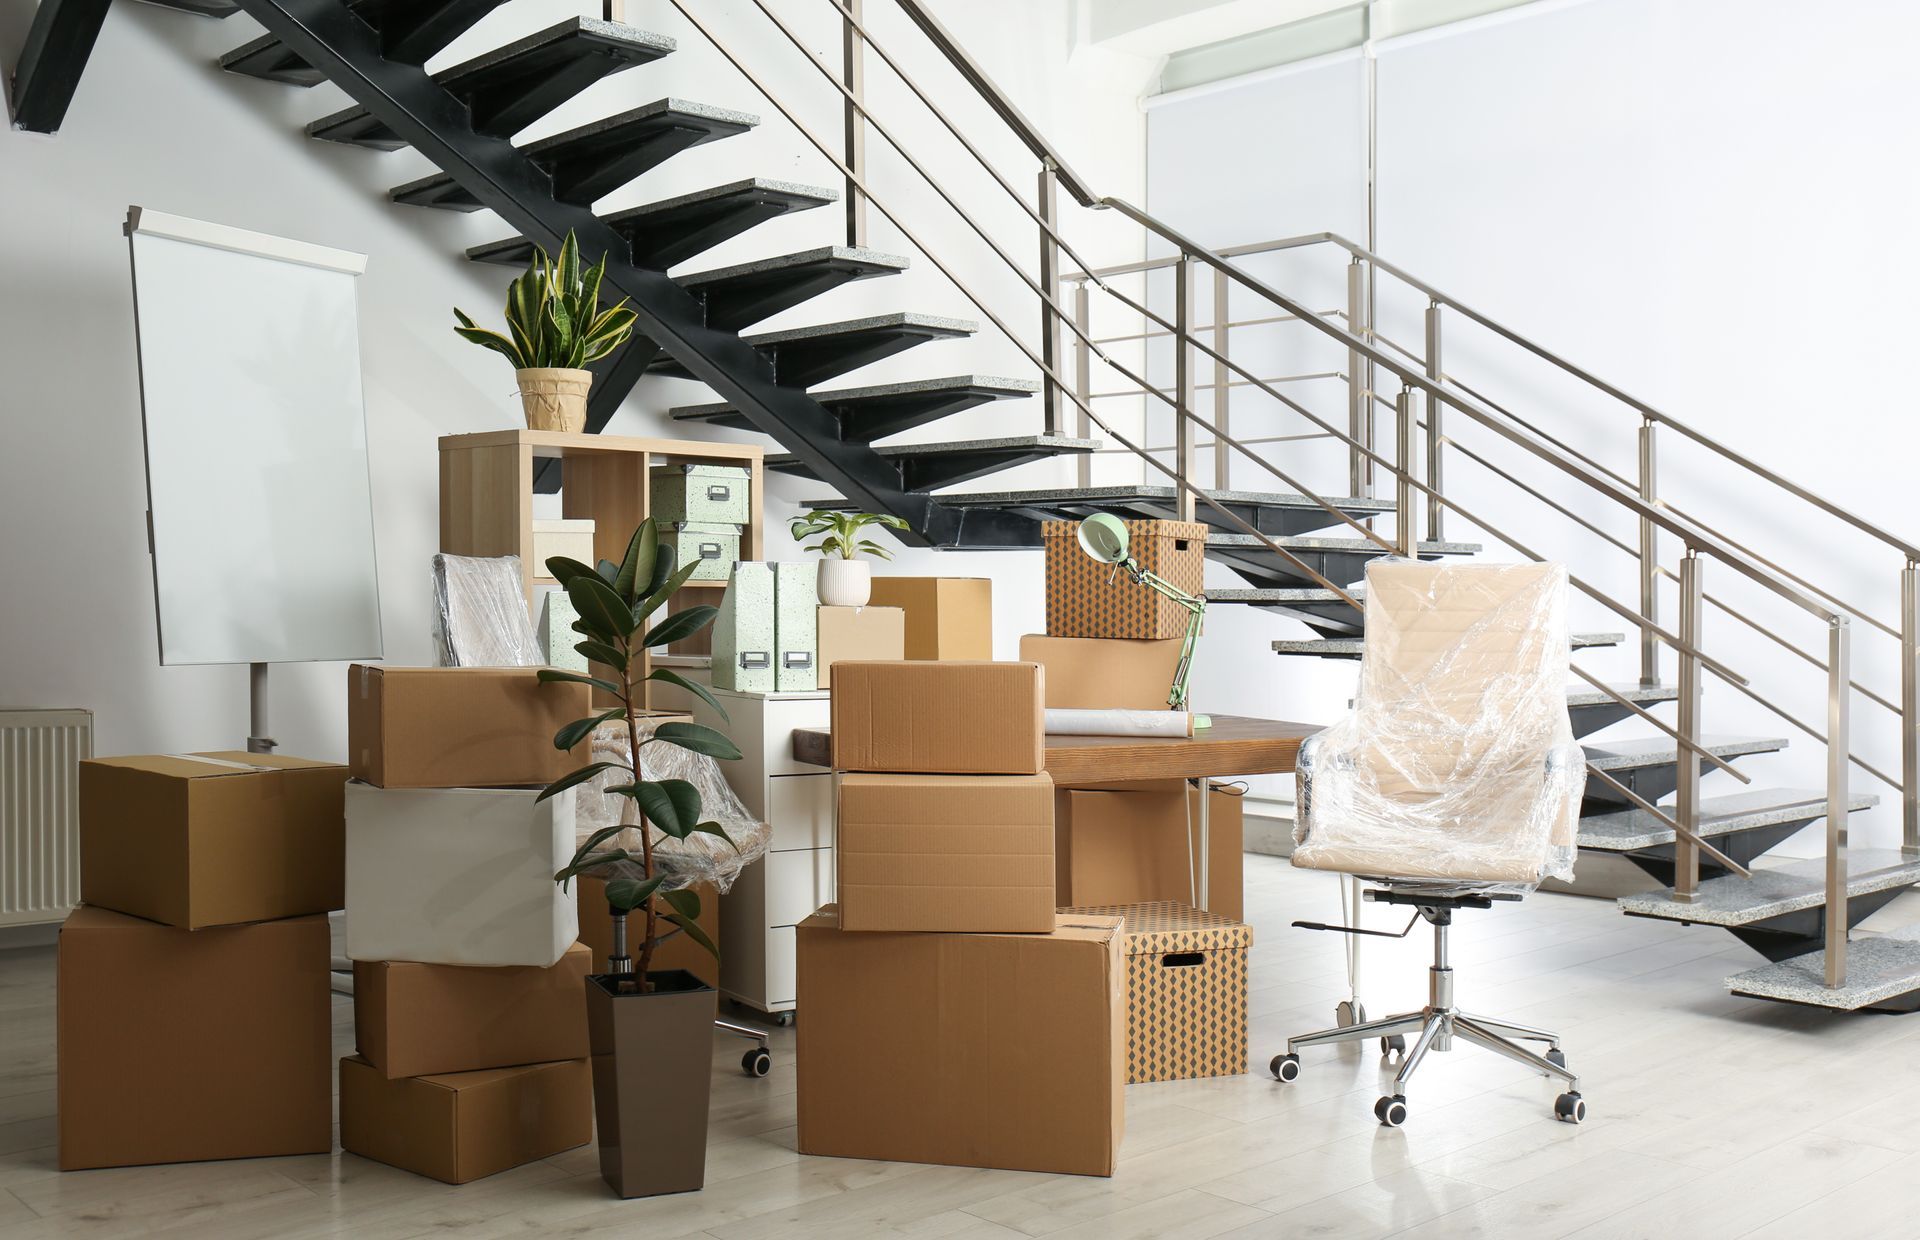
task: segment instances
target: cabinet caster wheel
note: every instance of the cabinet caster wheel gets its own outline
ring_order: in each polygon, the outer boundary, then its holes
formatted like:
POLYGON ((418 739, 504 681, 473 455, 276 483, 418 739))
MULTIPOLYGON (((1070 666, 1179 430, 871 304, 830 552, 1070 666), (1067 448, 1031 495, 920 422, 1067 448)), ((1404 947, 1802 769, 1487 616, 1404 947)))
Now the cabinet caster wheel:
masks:
POLYGON ((1300 1074, 1300 1061, 1297 1054, 1288 1053, 1274 1057, 1269 1067, 1276 1080, 1285 1083, 1294 1081, 1300 1074))
POLYGON ((1389 1058, 1395 1055, 1404 1056, 1407 1048, 1404 1035, 1393 1035, 1379 1039, 1382 1058, 1389 1058))
POLYGON ((1374 1114, 1382 1125, 1388 1127, 1397 1127, 1403 1125, 1408 1114, 1404 1096, 1400 1095, 1380 1097, 1374 1106, 1374 1114))
POLYGON ((741 1063, 743 1072, 749 1077, 763 1078, 769 1075, 771 1068, 771 1058, 769 1050, 763 1046, 748 1050, 743 1056, 741 1063))
POLYGON ((787 1028, 793 1026, 795 1019, 795 1014, 791 1011, 785 1011, 773 1015, 772 1019, 775 1025, 782 1028, 787 1028))
POLYGON ((1364 1005, 1356 1000, 1348 1000, 1337 1003, 1335 1011, 1336 1025, 1342 1028, 1364 1023, 1367 1018, 1364 1005))
POLYGON ((1554 1111, 1556 1118, 1563 1122, 1574 1124, 1581 1124, 1586 1116, 1586 1106, 1580 1093, 1571 1091, 1560 1094, 1555 1100, 1554 1111))

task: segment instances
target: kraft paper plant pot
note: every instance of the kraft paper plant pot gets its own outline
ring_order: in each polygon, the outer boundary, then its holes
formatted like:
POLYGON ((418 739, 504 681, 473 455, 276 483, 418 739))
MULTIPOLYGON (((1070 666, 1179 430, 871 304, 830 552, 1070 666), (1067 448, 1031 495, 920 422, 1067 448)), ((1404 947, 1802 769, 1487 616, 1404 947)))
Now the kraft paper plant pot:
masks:
POLYGON ((594 375, 590 370, 567 368, 526 368, 515 371, 528 429, 579 433, 585 430, 588 394, 594 375))
POLYGON ((818 597, 821 605, 833 607, 863 607, 869 602, 871 594, 870 564, 862 560, 850 560, 837 557, 827 557, 820 560, 818 582, 818 597))
POLYGON ((602 1176, 622 1199, 700 1190, 704 1181, 716 992, 684 969, 650 972, 655 991, 621 993, 621 976, 602 974, 586 977, 586 995, 596 1121, 602 1176))

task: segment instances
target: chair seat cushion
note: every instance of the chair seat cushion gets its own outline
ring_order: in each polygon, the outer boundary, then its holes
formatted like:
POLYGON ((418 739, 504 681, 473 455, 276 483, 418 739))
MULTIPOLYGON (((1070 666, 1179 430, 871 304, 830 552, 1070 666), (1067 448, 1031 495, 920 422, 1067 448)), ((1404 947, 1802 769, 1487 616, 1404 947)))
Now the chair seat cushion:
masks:
POLYGON ((1567 860, 1558 856, 1525 858, 1517 855, 1501 841, 1483 843, 1469 839, 1457 839, 1444 850, 1418 850, 1392 844, 1334 840, 1323 843, 1310 841, 1297 845, 1291 859, 1295 867, 1352 874, 1414 879, 1439 879, 1451 881, 1536 884, 1567 860))

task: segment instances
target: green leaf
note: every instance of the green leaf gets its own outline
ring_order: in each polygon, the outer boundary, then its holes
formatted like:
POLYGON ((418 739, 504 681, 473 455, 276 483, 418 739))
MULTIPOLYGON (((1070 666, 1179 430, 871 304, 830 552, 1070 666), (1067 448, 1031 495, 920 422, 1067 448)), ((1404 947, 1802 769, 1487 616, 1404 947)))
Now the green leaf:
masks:
POLYGON ((600 630, 601 634, 628 638, 638 625, 628 606, 599 575, 589 572, 575 576, 566 583, 567 592, 581 618, 600 630))
POLYGON ((469 341, 498 352, 507 357, 517 370, 525 368, 525 361, 520 351, 513 342, 496 332, 476 327, 464 326, 455 328, 456 333, 469 341))
POLYGON ((718 949, 697 923, 677 913, 669 913, 664 915, 666 920, 676 925, 717 960, 719 956, 718 949))
MULTIPOLYGON (((669 543, 659 547, 653 572, 647 583, 643 593, 650 596, 659 597, 665 592, 670 593, 668 586, 672 581, 672 589, 678 589, 678 583, 683 583, 692 570, 682 570, 676 575, 677 549, 669 543)), ((641 584, 637 576, 636 586, 641 584)), ((648 612, 637 613, 645 616, 648 612)))
POLYGON ((594 717, 577 720, 565 725, 554 735, 554 747, 560 750, 570 750, 588 737, 602 724, 625 716, 625 706, 611 708, 594 717))
POLYGON ((739 853, 739 846, 717 821, 706 821, 697 824, 694 828, 695 832, 717 835, 724 840, 739 853))
POLYGON ((676 914, 689 920, 697 920, 701 912, 701 902, 697 893, 689 889, 679 889, 660 893, 660 897, 676 914))
POLYGON ((606 897, 610 907, 630 912, 645 905, 665 880, 665 876, 655 876, 644 880, 625 877, 610 879, 606 885, 606 897))
POLYGON ((691 751, 724 760, 739 760, 742 753, 729 738, 716 730, 703 725, 681 722, 671 722, 658 726, 651 739, 672 744, 691 751))
POLYGON ((599 761, 578 769, 547 785, 536 799, 536 802, 545 800, 563 791, 590 780, 602 771, 612 769, 631 770, 625 763, 609 761, 599 761))
POLYGON ((555 280, 556 286, 563 294, 576 288, 580 281, 578 240, 571 229, 563 242, 559 255, 555 280))
POLYGON ((633 795, 646 817, 664 833, 676 839, 684 839, 700 820, 701 799, 697 788, 686 780, 671 779, 654 782, 644 782, 636 785, 633 795))
POLYGON ((672 614, 651 629, 640 644, 646 648, 651 649, 684 639, 702 630, 717 616, 719 610, 716 606, 702 604, 672 614))
POLYGON ((700 697, 724 720, 730 720, 727 712, 713 695, 708 687, 683 677, 671 669, 659 668, 650 673, 645 679, 673 684, 700 697))
POLYGON ((561 682, 585 684, 600 688, 618 697, 624 698, 625 694, 621 686, 607 680, 577 673, 550 668, 540 668, 536 678, 543 683, 561 682))
MULTIPOLYGON (((649 617, 675 593, 676 593, 699 567, 699 563, 695 561, 671 573, 665 582, 653 589, 649 595, 634 606, 633 613, 637 624, 649 617)), ((672 558, 672 547, 663 548, 662 562, 670 566, 672 558)))
POLYGON ((595 853, 575 861, 556 873, 554 881, 559 882, 580 874, 597 875, 620 864, 644 865, 644 855, 627 850, 613 849, 595 853))
POLYGON ((614 585, 619 571, 619 566, 609 559, 600 559, 595 566, 595 573, 610 585, 614 585))
POLYGON ((571 582, 573 578, 583 575, 594 575, 593 567, 567 557, 550 557, 545 561, 549 574, 564 586, 571 582))
MULTIPOLYGON (((587 640, 575 644, 574 648, 576 652, 593 661, 624 671, 629 667, 629 657, 616 647, 593 640, 587 640)), ((616 694, 620 693, 618 686, 613 686, 613 690, 616 694)), ((595 682, 603 684, 607 682, 595 682)))
POLYGON ((613 584, 615 591, 630 607, 637 599, 639 585, 651 582, 658 551, 657 525, 650 516, 639 524, 631 537, 620 567, 613 584))

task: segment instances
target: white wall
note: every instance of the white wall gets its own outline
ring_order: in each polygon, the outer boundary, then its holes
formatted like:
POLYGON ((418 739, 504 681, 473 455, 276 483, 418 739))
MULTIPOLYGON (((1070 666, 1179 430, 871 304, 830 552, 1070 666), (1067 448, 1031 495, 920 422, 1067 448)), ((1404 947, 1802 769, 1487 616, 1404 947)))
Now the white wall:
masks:
MULTIPOLYGON (((1779 0, 1549 0, 1501 15, 1379 45, 1379 252, 1457 297, 1784 474, 1912 540, 1920 531, 1907 477, 1916 439, 1889 362, 1909 352, 1920 318, 1907 287, 1920 262, 1911 209, 1920 180, 1905 152, 1920 121, 1910 66, 1920 46, 1920 12, 1889 0, 1816 7, 1779 0)), ((1361 100, 1335 66, 1168 102, 1149 113, 1150 199, 1155 212, 1219 245, 1329 227, 1364 241, 1354 210, 1356 162, 1330 180, 1327 133, 1353 133, 1361 100), (1261 134, 1260 159, 1246 158, 1245 133, 1261 134)), ((1662 472, 1667 495, 1897 624, 1896 557, 1794 506, 1666 436, 1662 472)), ((1634 418, 1464 328, 1448 334, 1448 368, 1536 415, 1614 468, 1632 470, 1634 418)), ((1629 559, 1455 461, 1449 481, 1493 522, 1631 599, 1629 559)), ((1815 727, 1826 726, 1820 674, 1711 609, 1707 642, 1815 727)), ((1705 718, 1711 731, 1793 737, 1786 755, 1740 762, 1760 786, 1819 786, 1821 746, 1709 679, 1705 718)), ((1707 586, 1805 647, 1824 652, 1823 630, 1710 563, 1707 586)), ((1897 774, 1896 730, 1887 712, 1856 694, 1856 753, 1897 774)), ((1856 623, 1856 678, 1897 699, 1892 641, 1856 623)), ((1633 526, 1536 465, 1528 479, 1630 541, 1633 526)), ((1420 299, 1382 296, 1383 329, 1418 347, 1420 299)), ((1896 842, 1897 816, 1886 807, 1856 819, 1856 842, 1896 842)), ((1584 658, 1585 666, 1628 681, 1638 666, 1628 650, 1584 658)), ((1578 609, 1584 627, 1618 629, 1623 625, 1590 605, 1578 609)), ((1855 786, 1887 796, 1889 789, 1860 772, 1855 786)), ((1275 674, 1284 694, 1296 684, 1290 671, 1275 674)), ((1231 699, 1235 680, 1209 683, 1231 699)), ((1489 437, 1461 431, 1479 449, 1489 437)))
MULTIPOLYGON (((218 23, 131 3, 113 7, 64 130, 56 138, 0 130, 0 580, 0 701, 10 706, 86 706, 97 712, 98 753, 234 747, 248 731, 243 668, 159 668, 142 517, 145 501, 127 255, 119 226, 131 202, 369 254, 361 291, 362 343, 388 661, 430 663, 428 561, 437 544, 437 437, 514 425, 512 377, 498 358, 459 341, 450 330, 452 305, 492 318, 509 273, 465 263, 464 247, 506 235, 495 218, 393 207, 385 190, 429 170, 413 151, 383 155, 306 140, 299 126, 345 103, 329 85, 305 92, 217 72, 213 59, 256 33, 244 16, 218 23)), ((938 5, 966 46, 1085 174, 1113 192, 1137 196, 1141 179, 1138 64, 1078 48, 1068 0, 938 5)), ((535 137, 670 95, 776 116, 663 0, 629 4, 630 21, 680 38, 679 54, 601 83, 527 134, 535 137)), ((756 133, 684 154, 602 205, 611 209, 756 174, 834 186, 828 166, 789 128, 770 119, 756 133)), ((289 753, 338 758, 344 751, 344 671, 338 664, 276 668, 273 729, 289 753)), ((829 89, 748 3, 730 0, 697 9, 829 135, 838 131, 829 89)), ((978 317, 916 254, 913 275, 845 288, 767 326, 905 309, 978 317)), ((991 573, 998 581, 1001 653, 1041 621, 1038 553, 942 558, 910 552, 899 571, 991 573)), ((936 346, 872 370, 873 377, 1031 371, 1010 345, 988 339, 936 346)), ((690 265, 706 267, 834 242, 839 216, 824 210, 769 224, 690 265)), ((525 0, 497 11, 434 64, 438 68, 595 5, 525 0)), ((877 178, 897 190, 935 248, 949 247, 995 298, 1015 286, 984 278, 989 260, 960 249, 965 226, 905 189, 873 138, 877 178)), ((983 201, 983 183, 933 122, 917 116, 899 128, 918 155, 970 201, 983 201)), ((647 381, 610 430, 674 435, 663 409, 710 398, 698 384, 647 381)), ((1021 187, 1031 185, 1032 164, 964 99, 953 110, 1021 187)), ((783 479, 771 488, 770 524, 827 488, 783 479)), ((0 28, 0 60, 12 65, 28 18, 13 5, 0 28)), ((1126 237, 1092 231, 1088 242, 1100 262, 1127 258, 1126 237)), ((1037 431, 1037 411, 936 434, 992 433, 992 424, 1037 431)), ((814 48, 837 48, 822 5, 802 27, 814 48)), ((881 20, 882 37, 905 48, 913 42, 900 23, 881 20)), ((1005 234, 1023 261, 1035 251, 1031 232, 1005 234)), ((955 98, 954 79, 928 73, 937 98, 955 98)), ((799 550, 776 531, 773 554, 791 558, 799 550)), ((876 245, 898 249, 897 237, 877 225, 876 245)), ((869 71, 884 100, 885 69, 869 71)))

